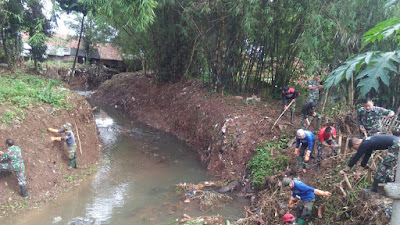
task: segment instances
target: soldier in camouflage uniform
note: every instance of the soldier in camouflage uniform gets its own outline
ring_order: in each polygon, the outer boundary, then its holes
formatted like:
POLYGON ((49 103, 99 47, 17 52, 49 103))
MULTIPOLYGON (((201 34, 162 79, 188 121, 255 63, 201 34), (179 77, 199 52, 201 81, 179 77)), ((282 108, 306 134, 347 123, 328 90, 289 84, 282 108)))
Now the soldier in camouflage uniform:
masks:
POLYGON ((357 150, 357 153, 351 159, 348 164, 348 166, 340 171, 342 175, 348 172, 357 162, 362 156, 364 156, 360 166, 355 177, 357 179, 359 178, 361 173, 366 166, 370 158, 372 153, 376 150, 383 150, 388 149, 386 156, 378 166, 377 171, 374 177, 374 181, 371 190, 373 192, 377 192, 378 183, 384 183, 390 181, 394 181, 395 173, 394 169, 397 164, 397 159, 398 153, 400 149, 400 138, 396 136, 390 135, 375 135, 361 139, 352 137, 349 142, 349 147, 357 150))
POLYGON ((319 95, 320 89, 324 87, 324 86, 320 84, 321 74, 322 73, 317 73, 319 74, 315 75, 314 79, 310 80, 308 83, 308 89, 309 89, 307 97, 307 103, 314 102, 318 102, 319 98, 319 95))
POLYGON ((294 202, 301 199, 301 202, 297 204, 296 215, 296 222, 298 225, 302 225, 306 224, 306 221, 311 214, 312 209, 315 199, 315 195, 326 196, 331 196, 330 192, 317 189, 308 186, 302 182, 293 180, 287 177, 282 180, 282 186, 288 188, 292 191, 292 195, 289 200, 288 206, 291 208, 294 206, 294 202))
POLYGON ((5 152, 1 152, 2 156, 0 160, 0 171, 8 171, 15 172, 21 191, 21 195, 22 197, 26 197, 28 196, 28 192, 26 190, 26 180, 24 163, 22 157, 21 153, 21 149, 17 146, 16 147, 11 139, 7 139, 6 144, 8 148, 5 152))
POLYGON ((379 134, 383 133, 382 132, 382 125, 380 119, 381 116, 385 116, 392 117, 394 116, 394 111, 390 110, 380 107, 375 107, 373 101, 369 98, 365 98, 363 101, 363 107, 361 107, 358 111, 357 122, 362 134, 360 135, 363 137, 365 132, 367 136, 371 136, 379 134))
POLYGON ((72 131, 72 127, 71 123, 68 122, 63 125, 64 129, 58 130, 59 129, 48 128, 49 131, 55 133, 66 133, 66 136, 62 137, 51 137, 52 142, 53 141, 66 141, 66 142, 68 149, 68 158, 70 159, 70 163, 68 169, 77 168, 76 146, 76 143, 74 135, 72 131))

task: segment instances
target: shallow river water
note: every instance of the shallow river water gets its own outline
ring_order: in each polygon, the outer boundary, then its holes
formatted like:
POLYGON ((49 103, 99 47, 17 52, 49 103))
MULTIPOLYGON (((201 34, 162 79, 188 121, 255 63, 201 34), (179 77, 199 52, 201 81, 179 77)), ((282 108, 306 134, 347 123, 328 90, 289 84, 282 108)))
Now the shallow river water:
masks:
POLYGON ((221 215, 229 219, 243 217, 243 205, 249 204, 246 200, 235 198, 234 202, 228 204, 224 207, 205 212, 199 210, 199 205, 194 202, 188 203, 183 203, 180 196, 174 192, 174 185, 182 182, 195 183, 214 179, 207 175, 205 168, 200 164, 196 153, 172 135, 150 128, 126 118, 116 109, 107 109, 103 108, 95 112, 96 121, 104 146, 101 153, 102 157, 98 171, 94 176, 61 196, 56 202, 45 205, 13 218, 0 218, 0 224, 26 225, 67 224, 76 217, 91 219, 91 224, 136 225, 146 224, 170 224, 185 213, 191 216, 206 215, 221 215), (52 223, 57 216, 62 221, 52 223))

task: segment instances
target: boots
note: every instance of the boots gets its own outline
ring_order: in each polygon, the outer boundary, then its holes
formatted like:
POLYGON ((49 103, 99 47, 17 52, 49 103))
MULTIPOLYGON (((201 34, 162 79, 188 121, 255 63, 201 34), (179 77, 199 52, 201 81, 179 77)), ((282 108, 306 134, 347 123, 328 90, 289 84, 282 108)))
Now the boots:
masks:
POLYGON ((21 196, 23 197, 27 197, 28 196, 28 192, 26 190, 26 186, 25 185, 21 185, 20 187, 21 191, 21 196))
POLYGON ((294 113, 295 112, 291 111, 291 116, 290 123, 293 124, 294 122, 294 113))
POLYGON ((306 223, 306 221, 300 218, 297 218, 296 220, 296 224, 299 225, 305 225, 306 223))
POLYGON ((373 182, 372 186, 370 190, 372 192, 376 192, 374 193, 378 192, 378 188, 379 180, 378 180, 375 178, 373 182))

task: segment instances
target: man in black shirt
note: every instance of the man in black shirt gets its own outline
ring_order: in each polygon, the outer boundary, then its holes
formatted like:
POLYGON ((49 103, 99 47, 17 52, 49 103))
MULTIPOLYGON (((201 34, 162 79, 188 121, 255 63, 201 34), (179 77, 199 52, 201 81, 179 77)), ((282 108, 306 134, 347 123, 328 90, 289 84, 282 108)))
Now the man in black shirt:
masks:
POLYGON ((342 175, 348 172, 358 161, 362 156, 364 156, 355 178, 358 179, 361 173, 366 166, 370 158, 372 153, 376 150, 383 150, 388 149, 387 155, 378 166, 377 171, 374 177, 374 181, 373 185, 371 189, 372 192, 377 192, 378 183, 383 183, 389 181, 394 181, 395 172, 394 168, 397 164, 397 159, 400 148, 400 138, 396 136, 390 135, 377 135, 369 137, 362 139, 352 137, 349 142, 349 147, 357 150, 357 153, 353 156, 349 162, 347 167, 338 173, 342 175))
POLYGON ((315 111, 315 108, 317 104, 317 102, 310 102, 306 104, 305 104, 302 109, 301 114, 302 114, 301 119, 301 124, 302 128, 306 128, 305 127, 310 125, 313 116, 314 117, 317 115, 315 111))

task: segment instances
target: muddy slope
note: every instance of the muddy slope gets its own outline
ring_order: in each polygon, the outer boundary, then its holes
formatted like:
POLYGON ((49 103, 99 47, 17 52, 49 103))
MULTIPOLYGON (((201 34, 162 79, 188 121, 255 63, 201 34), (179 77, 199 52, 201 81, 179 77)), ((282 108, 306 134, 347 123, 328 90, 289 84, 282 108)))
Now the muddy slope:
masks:
MULTIPOLYGON (((132 73, 122 73, 115 76, 110 80, 104 83, 92 97, 96 102, 111 105, 117 108, 121 108, 133 116, 153 127, 170 132, 197 149, 202 161, 212 173, 228 178, 238 177, 243 175, 246 165, 254 153, 257 143, 274 138, 275 134, 271 132, 271 125, 280 112, 280 106, 274 101, 266 101, 250 103, 246 103, 242 100, 238 100, 231 96, 223 96, 219 94, 213 94, 209 91, 202 88, 200 83, 192 82, 169 84, 156 83, 151 77, 132 73)), ((288 132, 294 131, 294 126, 288 124, 288 121, 283 121, 288 132)), ((281 133, 278 128, 273 132, 281 133)))
MULTIPOLYGON (((0 205, 2 209, 0 215, 5 215, 20 208, 27 209, 42 202, 51 201, 63 192, 76 185, 83 179, 92 173, 96 170, 96 165, 99 159, 99 152, 101 144, 99 139, 97 129, 92 114, 92 109, 84 97, 71 93, 69 96, 69 101, 73 107, 70 111, 54 109, 49 105, 33 106, 24 110, 26 118, 22 121, 15 120, 12 124, 0 123, 0 139, 2 150, 5 150, 5 139, 10 138, 14 140, 15 144, 21 148, 26 170, 28 198, 24 198, 20 197, 20 191, 15 174, 8 172, 0 172, 0 205), (79 135, 81 143, 82 155, 78 144, 77 153, 79 169, 67 170, 69 161, 66 154, 67 150, 64 143, 50 141, 51 136, 61 136, 47 131, 47 127, 62 129, 62 125, 68 121, 73 124, 73 129, 76 137, 79 135)), ((7 106, 1 104, 0 109, 0 113, 7 112, 7 106)))

